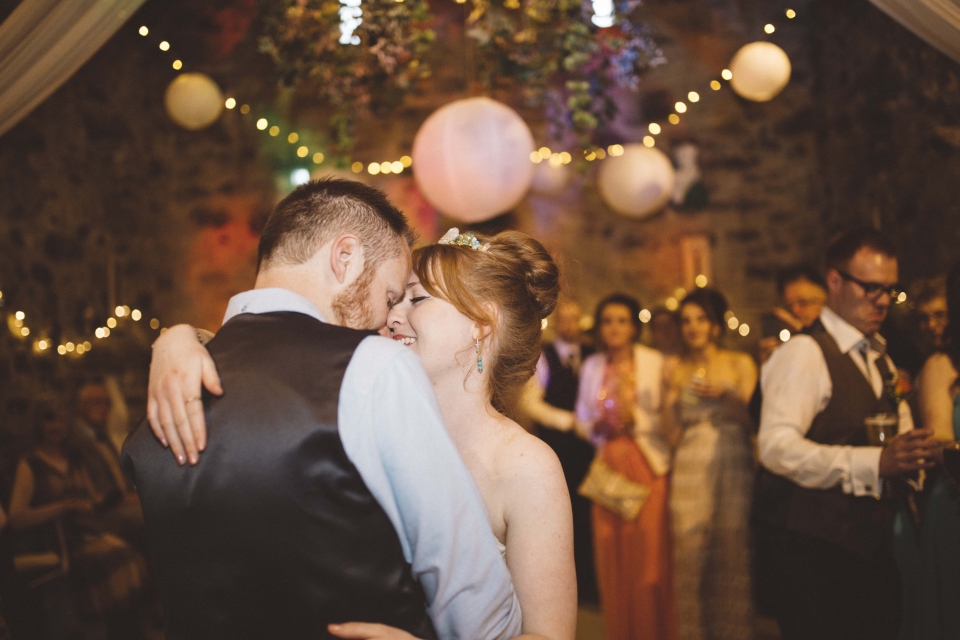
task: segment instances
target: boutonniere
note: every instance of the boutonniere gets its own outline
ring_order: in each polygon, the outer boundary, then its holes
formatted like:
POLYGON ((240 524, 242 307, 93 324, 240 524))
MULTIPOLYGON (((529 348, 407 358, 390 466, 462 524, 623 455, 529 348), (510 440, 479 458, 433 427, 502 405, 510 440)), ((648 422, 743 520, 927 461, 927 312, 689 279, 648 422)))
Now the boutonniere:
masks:
POLYGON ((891 376, 886 382, 885 389, 889 399, 897 406, 903 401, 907 401, 913 392, 913 388, 909 381, 895 372, 891 376))

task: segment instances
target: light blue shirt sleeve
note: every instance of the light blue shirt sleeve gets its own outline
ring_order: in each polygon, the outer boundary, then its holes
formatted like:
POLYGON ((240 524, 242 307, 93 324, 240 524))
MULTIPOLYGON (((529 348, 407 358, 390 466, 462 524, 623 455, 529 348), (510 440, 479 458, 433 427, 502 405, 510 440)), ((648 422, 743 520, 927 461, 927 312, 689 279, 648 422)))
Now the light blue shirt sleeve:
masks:
POLYGON ((441 639, 494 640, 511 638, 521 633, 521 612, 508 570, 498 548, 479 492, 448 435, 431 386, 418 358, 405 347, 383 337, 371 336, 360 343, 348 367, 341 388, 338 414, 340 435, 345 452, 391 520, 399 536, 405 556, 424 589, 436 631, 441 639))

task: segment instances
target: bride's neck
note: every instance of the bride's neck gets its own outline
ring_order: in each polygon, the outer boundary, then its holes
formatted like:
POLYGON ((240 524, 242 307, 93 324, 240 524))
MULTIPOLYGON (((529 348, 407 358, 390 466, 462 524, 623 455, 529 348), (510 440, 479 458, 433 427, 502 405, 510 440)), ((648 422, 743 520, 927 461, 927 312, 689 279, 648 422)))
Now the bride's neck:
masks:
POLYGON ((457 371, 451 373, 433 381, 433 385, 444 421, 451 436, 458 448, 470 442, 478 434, 477 423, 492 411, 487 390, 475 371, 465 381, 463 374, 457 371))

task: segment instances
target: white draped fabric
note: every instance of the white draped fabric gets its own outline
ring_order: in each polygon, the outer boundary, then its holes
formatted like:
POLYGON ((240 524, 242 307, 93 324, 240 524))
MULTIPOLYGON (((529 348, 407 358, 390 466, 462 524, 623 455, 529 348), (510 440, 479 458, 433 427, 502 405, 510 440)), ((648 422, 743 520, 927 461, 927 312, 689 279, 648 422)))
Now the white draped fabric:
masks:
POLYGON ((956 61, 960 63, 960 2, 956 0, 871 0, 873 4, 882 10, 928 43, 956 61))
POLYGON ((44 100, 83 65, 118 29, 145 0, 24 0, 0 26, 0 136, 11 128, 44 100))

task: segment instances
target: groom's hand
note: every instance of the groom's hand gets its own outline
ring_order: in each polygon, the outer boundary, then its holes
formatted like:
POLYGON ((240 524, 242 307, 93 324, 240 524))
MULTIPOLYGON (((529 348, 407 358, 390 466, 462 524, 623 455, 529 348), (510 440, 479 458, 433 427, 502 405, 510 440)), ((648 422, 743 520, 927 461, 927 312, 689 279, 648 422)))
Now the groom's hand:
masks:
POLYGON ((203 387, 216 396, 223 392, 213 359, 198 340, 196 331, 188 325, 177 325, 164 333, 154 344, 149 377, 147 415, 153 433, 165 447, 169 446, 180 465, 188 461, 195 465, 206 443, 206 430, 201 396, 203 387))
POLYGON ((328 631, 333 635, 342 638, 353 640, 416 640, 414 636, 400 629, 381 624, 369 623, 350 622, 350 623, 328 625, 328 631))

